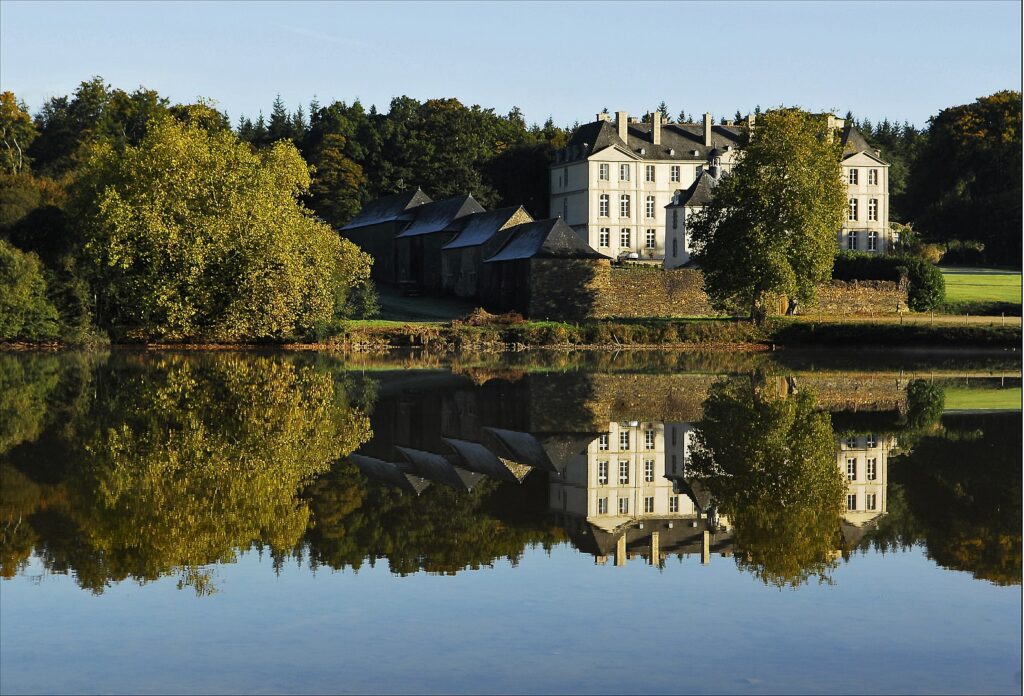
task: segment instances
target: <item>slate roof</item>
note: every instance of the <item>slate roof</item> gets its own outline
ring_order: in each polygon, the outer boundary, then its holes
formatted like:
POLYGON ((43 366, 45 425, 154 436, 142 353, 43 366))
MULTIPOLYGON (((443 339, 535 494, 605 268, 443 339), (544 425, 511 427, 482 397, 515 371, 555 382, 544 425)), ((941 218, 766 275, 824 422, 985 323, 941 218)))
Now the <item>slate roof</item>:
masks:
POLYGON ((423 205, 429 203, 433 200, 418 187, 377 199, 365 205, 355 217, 340 230, 349 230, 387 222, 412 220, 416 209, 423 205))
POLYGON ((713 190, 719 181, 711 176, 707 170, 702 170, 691 186, 680 194, 677 202, 674 200, 664 207, 668 208, 705 206, 709 204, 713 196, 713 190))
POLYGON ((711 150, 715 148, 723 150, 728 146, 738 147, 743 137, 744 127, 738 126, 712 125, 712 145, 704 146, 703 124, 691 124, 663 123, 661 127, 661 143, 655 146, 651 141, 652 123, 630 123, 627 127, 627 143, 618 137, 616 124, 606 121, 595 121, 578 127, 568 141, 565 151, 567 155, 565 161, 584 159, 607 147, 617 145, 643 159, 693 161, 708 161, 711 150))
POLYGON ((453 452, 459 456, 463 465, 467 470, 492 477, 499 480, 514 482, 519 482, 520 478, 498 457, 483 445, 473 442, 452 438, 442 438, 442 440, 452 448, 453 452))
POLYGON ((481 430, 489 448, 503 458, 533 467, 553 472, 557 472, 547 453, 535 436, 529 433, 508 430, 490 427, 485 427, 481 430))
POLYGON ((442 455, 411 448, 395 446, 395 448, 408 462, 415 470, 418 475, 437 483, 447 485, 458 490, 471 490, 483 475, 454 466, 450 460, 442 455))
POLYGON ((349 460, 359 468, 361 472, 369 478, 418 494, 430 485, 430 481, 408 473, 398 464, 363 455, 353 454, 349 456, 349 460))
POLYGON ((414 219, 396 238, 405 238, 447 231, 457 231, 459 227, 458 222, 463 218, 472 214, 485 212, 483 207, 470 195, 462 195, 428 203, 417 207, 414 219))
POLYGON ((526 223, 507 228, 501 238, 505 240, 496 251, 492 251, 490 257, 485 259, 485 263, 537 258, 582 259, 602 259, 609 258, 596 251, 580 238, 576 232, 559 218, 554 218, 526 223))
POLYGON ((497 209, 493 211, 477 213, 467 216, 460 232, 442 248, 446 249, 466 248, 483 245, 515 215, 518 211, 523 210, 522 206, 497 209))

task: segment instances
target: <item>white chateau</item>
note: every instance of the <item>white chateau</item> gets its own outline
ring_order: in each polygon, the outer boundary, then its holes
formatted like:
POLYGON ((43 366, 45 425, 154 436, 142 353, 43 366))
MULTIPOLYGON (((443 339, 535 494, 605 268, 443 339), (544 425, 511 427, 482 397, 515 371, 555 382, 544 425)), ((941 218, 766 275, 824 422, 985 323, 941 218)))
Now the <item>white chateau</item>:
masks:
MULTIPOLYGON (((663 264, 667 268, 681 267, 690 261, 686 219, 706 204, 719 177, 729 172, 739 156, 739 147, 747 131, 756 128, 755 118, 714 124, 711 114, 705 113, 701 124, 664 123, 657 111, 644 123, 620 110, 613 121, 608 113, 597 114, 596 121, 579 126, 550 167, 550 215, 561 217, 595 249, 609 257, 663 264)), ((889 222, 888 165, 853 126, 828 114, 830 126, 841 136, 844 147, 842 167, 849 195, 848 222, 838 234, 839 248, 886 254, 892 243, 889 222)))

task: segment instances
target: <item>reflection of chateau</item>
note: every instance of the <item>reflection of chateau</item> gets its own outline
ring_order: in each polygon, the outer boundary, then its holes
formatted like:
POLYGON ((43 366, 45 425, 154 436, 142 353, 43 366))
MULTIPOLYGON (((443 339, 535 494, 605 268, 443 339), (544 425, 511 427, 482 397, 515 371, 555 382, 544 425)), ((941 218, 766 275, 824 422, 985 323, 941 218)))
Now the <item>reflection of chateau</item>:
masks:
POLYGON ((843 521, 843 536, 848 541, 856 541, 887 512, 888 459, 891 451, 896 445, 895 438, 889 435, 878 435, 868 433, 841 438, 838 443, 837 464, 847 481, 847 491, 843 521))

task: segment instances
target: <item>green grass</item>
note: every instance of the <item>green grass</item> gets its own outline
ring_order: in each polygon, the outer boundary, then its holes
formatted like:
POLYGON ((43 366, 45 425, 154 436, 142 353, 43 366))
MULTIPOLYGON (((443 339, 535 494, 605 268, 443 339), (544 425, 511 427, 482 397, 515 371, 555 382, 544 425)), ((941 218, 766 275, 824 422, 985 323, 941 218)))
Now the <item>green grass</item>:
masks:
POLYGON ((945 410, 950 411, 1011 410, 1021 410, 1022 387, 1013 387, 997 389, 985 388, 977 389, 965 387, 947 387, 945 391, 945 410))
POLYGON ((977 302, 995 302, 1020 304, 1022 295, 1022 277, 1020 273, 980 269, 963 269, 943 268, 942 270, 946 285, 946 299, 950 302, 970 301, 977 302))

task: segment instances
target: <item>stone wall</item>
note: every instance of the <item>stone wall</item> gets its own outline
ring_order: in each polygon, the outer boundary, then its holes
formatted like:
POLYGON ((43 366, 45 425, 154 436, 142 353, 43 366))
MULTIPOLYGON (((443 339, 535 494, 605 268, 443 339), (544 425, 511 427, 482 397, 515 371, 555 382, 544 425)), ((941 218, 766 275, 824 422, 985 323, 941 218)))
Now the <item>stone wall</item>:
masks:
POLYGON ((557 319, 570 320, 602 315, 598 312, 598 303, 613 293, 609 285, 609 261, 589 259, 554 259, 534 258, 529 261, 529 304, 526 314, 533 319, 557 319))
POLYGON ((834 280, 830 283, 822 285, 819 289, 816 302, 802 312, 809 314, 817 312, 836 315, 860 315, 891 314, 908 309, 907 302, 908 298, 906 280, 900 282, 867 280, 855 281, 842 281, 834 280))

